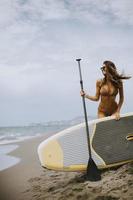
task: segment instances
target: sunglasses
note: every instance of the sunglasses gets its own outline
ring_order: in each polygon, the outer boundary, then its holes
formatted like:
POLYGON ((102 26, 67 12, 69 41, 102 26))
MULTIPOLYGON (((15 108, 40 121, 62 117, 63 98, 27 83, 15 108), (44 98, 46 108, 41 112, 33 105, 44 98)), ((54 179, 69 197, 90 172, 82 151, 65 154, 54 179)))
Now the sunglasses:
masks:
POLYGON ((105 66, 103 66, 100 68, 103 72, 105 70, 105 66))

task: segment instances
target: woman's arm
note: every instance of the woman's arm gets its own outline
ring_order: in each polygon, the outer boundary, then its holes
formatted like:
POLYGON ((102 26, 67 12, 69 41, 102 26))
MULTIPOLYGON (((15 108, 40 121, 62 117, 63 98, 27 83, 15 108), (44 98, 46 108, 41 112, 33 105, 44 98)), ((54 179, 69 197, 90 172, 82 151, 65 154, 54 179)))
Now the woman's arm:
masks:
POLYGON ((95 96, 91 96, 87 94, 83 91, 81 91, 81 96, 83 96, 84 94, 85 98, 89 99, 93 101, 98 101, 100 97, 100 90, 101 84, 101 80, 97 80, 96 85, 96 92, 95 96))
POLYGON ((121 83, 121 86, 119 88, 119 99, 118 106, 117 110, 115 114, 116 120, 119 120, 120 118, 120 110, 122 106, 124 99, 123 85, 123 83, 121 83))
POLYGON ((120 112, 120 110, 122 106, 124 99, 123 85, 121 82, 121 85, 119 89, 119 101, 118 105, 117 112, 120 112))

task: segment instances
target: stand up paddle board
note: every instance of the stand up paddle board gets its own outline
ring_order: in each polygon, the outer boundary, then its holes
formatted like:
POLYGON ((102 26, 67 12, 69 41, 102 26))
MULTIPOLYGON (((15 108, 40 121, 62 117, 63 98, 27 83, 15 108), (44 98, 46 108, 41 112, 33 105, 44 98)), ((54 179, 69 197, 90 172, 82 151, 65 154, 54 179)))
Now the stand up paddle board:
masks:
MULTIPOLYGON (((90 141, 92 153, 92 157, 98 168, 106 168, 116 166, 133 161, 133 113, 122 114, 120 120, 116 121, 114 117, 109 117, 93 120, 88 122, 89 127, 90 141)), ((40 162, 42 166, 49 169, 67 171, 82 171, 86 170, 88 162, 89 157, 87 139, 85 126, 85 122, 62 131, 49 138, 41 143, 38 148, 38 153, 40 162)))

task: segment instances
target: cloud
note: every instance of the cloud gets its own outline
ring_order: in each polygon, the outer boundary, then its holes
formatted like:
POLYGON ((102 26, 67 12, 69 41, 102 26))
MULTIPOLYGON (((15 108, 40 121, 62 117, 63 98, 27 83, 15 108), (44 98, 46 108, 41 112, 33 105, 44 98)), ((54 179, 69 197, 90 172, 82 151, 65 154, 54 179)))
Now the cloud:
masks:
POLYGON ((74 13, 75 18, 80 18, 83 20, 85 20, 92 24, 103 24, 107 23, 119 25, 133 25, 133 1, 131 0, 126 0, 128 1, 122 0, 110 0, 112 1, 104 0, 78 0, 76 1, 72 1, 70 8, 71 8, 71 14, 74 13))
POLYGON ((0 3, 0 28, 3 29, 3 28, 5 29, 9 26, 15 23, 16 19, 18 15, 18 12, 15 5, 16 5, 15 1, 7 0, 1 0, 0 3))
POLYGON ((42 25, 48 21, 57 20, 67 20, 72 19, 82 20, 92 24, 102 24, 107 23, 123 25, 133 25, 133 0, 110 0, 112 1, 106 0, 77 0, 73 1, 69 0, 37 0, 39 1, 33 0, 0 0, 0 27, 6 27, 15 23, 19 23, 23 22, 30 23, 38 25, 42 25))
POLYGON ((110 3, 111 11, 114 16, 114 21, 118 24, 126 24, 133 25, 133 1, 131 0, 126 0, 128 1, 122 0, 118 0, 114 1, 110 1, 110 3))
MULTIPOLYGON (((86 89, 88 89, 90 93, 94 94, 95 80, 102 74, 98 70, 104 59, 112 59, 120 68, 120 72, 123 68, 127 74, 132 73, 132 53, 133 49, 132 38, 132 26, 133 21, 132 8, 132 1, 128 0, 111 0, 77 0, 73 1, 69 0, 0 0, 0 89, 1 93, 0 104, 2 111, 6 113, 5 118, 1 117, 1 122, 7 118, 9 123, 12 122, 12 116, 8 119, 8 113, 14 113, 14 121, 17 120, 18 113, 24 113, 23 122, 27 115, 31 117, 32 122, 32 115, 39 117, 35 114, 40 112, 41 116, 46 118, 59 117, 71 118, 78 113, 80 114, 79 104, 80 99, 79 94, 79 77, 77 65, 75 59, 79 57, 83 58, 82 63, 83 75, 86 89), (69 105, 70 103, 74 110, 69 111, 69 105), (35 109, 32 105, 36 105, 35 109), (42 106, 44 111, 42 111, 42 106), (37 112, 38 107, 39 111, 37 112)), ((128 94, 130 100, 132 94, 129 89, 130 94, 128 94)), ((94 114, 94 108, 90 111, 94 114)))
POLYGON ((87 21, 92 24, 102 24, 106 23, 119 24, 133 25, 133 1, 131 0, 114 0, 110 1, 106 0, 79 0, 73 1, 69 0, 65 1, 59 0, 48 0, 50 1, 44 0, 35 1, 37 0, 31 0, 22 7, 23 12, 21 13, 26 14, 28 15, 30 19, 39 21, 41 19, 42 21, 53 20, 57 20, 68 19, 72 18, 80 20, 87 21))

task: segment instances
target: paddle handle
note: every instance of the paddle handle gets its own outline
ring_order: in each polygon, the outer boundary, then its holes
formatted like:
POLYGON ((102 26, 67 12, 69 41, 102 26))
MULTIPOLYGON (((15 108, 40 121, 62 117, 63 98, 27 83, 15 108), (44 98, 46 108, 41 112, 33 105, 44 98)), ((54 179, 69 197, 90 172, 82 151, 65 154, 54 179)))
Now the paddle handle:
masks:
MULTIPOLYGON (((83 104, 84 114, 86 127, 86 131, 87 137, 88 147, 89 157, 92 158, 91 150, 90 143, 89 129, 88 122, 87 113, 85 100, 85 96, 83 94, 82 98, 83 104)), ((77 63, 78 61, 79 72, 80 78, 80 82, 81 90, 84 91, 83 83, 82 76, 81 68, 80 63, 81 59, 76 59, 77 63)))

